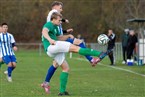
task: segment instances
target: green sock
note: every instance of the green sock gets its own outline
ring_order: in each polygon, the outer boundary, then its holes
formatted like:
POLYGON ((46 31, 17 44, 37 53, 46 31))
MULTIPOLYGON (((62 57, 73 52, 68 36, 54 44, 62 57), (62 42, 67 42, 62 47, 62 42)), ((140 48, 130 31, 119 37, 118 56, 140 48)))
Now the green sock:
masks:
POLYGON ((68 78, 68 72, 62 72, 60 76, 60 93, 62 93, 66 91, 66 87, 68 78))
POLYGON ((80 48, 79 53, 79 54, 84 55, 98 56, 97 57, 102 53, 99 51, 88 48, 80 48))

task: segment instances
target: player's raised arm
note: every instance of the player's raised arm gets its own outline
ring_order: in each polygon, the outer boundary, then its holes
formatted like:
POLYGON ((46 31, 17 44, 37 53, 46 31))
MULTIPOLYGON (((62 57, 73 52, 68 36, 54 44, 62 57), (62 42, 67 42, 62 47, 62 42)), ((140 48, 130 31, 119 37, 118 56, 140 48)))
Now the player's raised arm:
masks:
POLYGON ((47 28, 43 28, 42 30, 42 34, 50 43, 50 44, 54 45, 55 44, 55 40, 51 39, 49 35, 48 34, 49 30, 47 28))

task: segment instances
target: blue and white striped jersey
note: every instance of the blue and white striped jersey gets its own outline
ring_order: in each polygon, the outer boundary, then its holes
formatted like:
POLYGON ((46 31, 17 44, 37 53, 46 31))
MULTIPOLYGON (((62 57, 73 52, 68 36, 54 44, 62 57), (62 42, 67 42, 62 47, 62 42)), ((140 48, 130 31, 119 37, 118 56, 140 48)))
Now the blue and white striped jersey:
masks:
POLYGON ((1 52, 2 56, 11 55, 15 55, 13 50, 12 43, 15 43, 15 39, 14 39, 13 35, 7 32, 8 33, 3 34, 5 33, 0 33, 0 40, 1 52))
POLYGON ((2 58, 2 51, 1 42, 0 45, 0 58, 2 58))

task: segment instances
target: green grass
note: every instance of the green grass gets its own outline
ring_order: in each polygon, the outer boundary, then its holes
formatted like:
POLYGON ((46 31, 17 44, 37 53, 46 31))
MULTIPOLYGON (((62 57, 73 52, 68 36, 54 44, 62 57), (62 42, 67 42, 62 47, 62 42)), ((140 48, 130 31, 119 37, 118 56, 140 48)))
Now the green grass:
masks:
MULTIPOLYGON (((68 82, 67 89, 71 95, 71 97, 83 97, 87 96, 92 97, 145 97, 145 76, 137 75, 140 74, 145 75, 145 66, 129 66, 123 65, 122 66, 121 61, 117 61, 115 68, 113 68, 109 66, 109 62, 108 58, 107 58, 101 62, 103 65, 99 64, 94 68, 90 66, 89 62, 85 61, 84 57, 82 60, 77 60, 78 57, 79 59, 79 55, 74 54, 72 59, 70 59, 67 55, 67 60, 69 64, 71 69, 69 74, 69 78, 68 82), (135 72, 136 74, 121 70, 115 69, 117 68, 121 68, 135 72)), ((51 94, 45 94, 43 90, 39 85, 43 82, 48 68, 52 63, 51 64, 52 59, 48 58, 43 52, 41 56, 39 56, 38 51, 33 50, 30 50, 26 51, 22 51, 16 52, 17 59, 18 63, 17 62, 17 67, 13 73, 13 81, 12 83, 8 83, 6 79, 6 76, 2 72, 6 69, 6 65, 2 65, 2 67, 0 71, 0 97, 56 97, 59 91, 59 78, 61 70, 61 68, 58 68, 51 81, 51 94)))

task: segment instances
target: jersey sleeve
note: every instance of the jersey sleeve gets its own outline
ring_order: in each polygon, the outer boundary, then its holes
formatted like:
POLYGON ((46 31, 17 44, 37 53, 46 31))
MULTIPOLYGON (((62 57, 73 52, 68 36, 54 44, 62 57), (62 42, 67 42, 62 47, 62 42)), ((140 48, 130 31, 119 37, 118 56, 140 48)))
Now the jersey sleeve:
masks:
POLYGON ((43 28, 47 28, 50 32, 52 29, 52 27, 50 23, 48 22, 43 26, 43 28))
POLYGON ((10 36, 11 40, 10 41, 11 43, 15 43, 15 40, 12 34, 10 36))
POLYGON ((112 33, 109 37, 110 40, 116 39, 114 38, 116 37, 114 33, 112 33))

